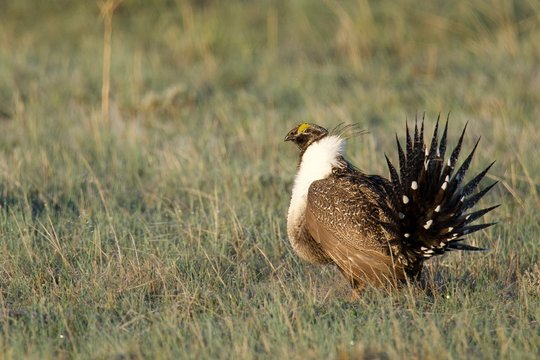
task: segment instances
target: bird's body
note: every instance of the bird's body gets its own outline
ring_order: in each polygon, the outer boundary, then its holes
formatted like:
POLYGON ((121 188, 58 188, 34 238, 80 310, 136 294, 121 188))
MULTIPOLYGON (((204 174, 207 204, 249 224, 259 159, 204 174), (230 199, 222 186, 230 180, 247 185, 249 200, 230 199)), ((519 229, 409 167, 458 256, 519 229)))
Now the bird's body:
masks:
POLYGON ((396 284, 411 276, 418 276, 426 259, 450 250, 480 250, 461 243, 462 236, 490 225, 465 226, 493 208, 465 214, 491 186, 475 195, 470 195, 487 171, 487 169, 465 186, 460 186, 463 176, 469 165, 472 153, 452 177, 464 134, 449 160, 443 165, 446 142, 446 126, 440 144, 438 144, 437 127, 429 151, 423 140, 423 124, 420 130, 416 127, 413 140, 407 131, 407 152, 403 152, 398 142, 400 162, 400 176, 389 161, 391 180, 375 175, 367 175, 357 169, 344 158, 345 141, 339 134, 328 134, 327 129, 311 124, 301 124, 289 132, 286 139, 295 142, 301 150, 301 159, 293 188, 287 221, 288 236, 295 251, 302 259, 315 264, 334 263, 356 288, 368 283, 373 285, 396 284))

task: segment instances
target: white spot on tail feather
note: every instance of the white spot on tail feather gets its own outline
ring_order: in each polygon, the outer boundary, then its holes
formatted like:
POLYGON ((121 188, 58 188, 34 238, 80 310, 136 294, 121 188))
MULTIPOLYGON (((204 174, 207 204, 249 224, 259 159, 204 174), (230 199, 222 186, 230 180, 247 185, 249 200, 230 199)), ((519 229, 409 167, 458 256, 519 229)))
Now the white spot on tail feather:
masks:
POLYGON ((426 230, 430 228, 433 222, 433 220, 431 219, 429 220, 425 223, 424 227, 426 230))
POLYGON ((439 204, 435 209, 434 211, 436 212, 440 212, 441 208, 441 207, 439 204))
POLYGON ((414 180, 411 184, 411 188, 414 190, 418 189, 418 183, 415 181, 414 180))
POLYGON ((402 200, 404 204, 407 204, 409 202, 409 198, 405 195, 404 194, 402 200))
POLYGON ((410 236, 410 234, 408 233, 406 233, 404 234, 405 238, 409 238, 410 236))
POLYGON ((449 183, 445 181, 442 185, 441 188, 442 190, 446 190, 448 184, 449 183))

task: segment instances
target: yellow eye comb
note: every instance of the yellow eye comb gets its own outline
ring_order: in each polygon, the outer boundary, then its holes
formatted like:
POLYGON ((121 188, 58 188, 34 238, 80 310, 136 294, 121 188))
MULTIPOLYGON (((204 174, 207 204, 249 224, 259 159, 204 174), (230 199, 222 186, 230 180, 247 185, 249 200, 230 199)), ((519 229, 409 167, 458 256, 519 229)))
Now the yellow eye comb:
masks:
POLYGON ((297 134, 301 134, 302 133, 311 126, 307 123, 303 123, 299 125, 297 132, 297 134))

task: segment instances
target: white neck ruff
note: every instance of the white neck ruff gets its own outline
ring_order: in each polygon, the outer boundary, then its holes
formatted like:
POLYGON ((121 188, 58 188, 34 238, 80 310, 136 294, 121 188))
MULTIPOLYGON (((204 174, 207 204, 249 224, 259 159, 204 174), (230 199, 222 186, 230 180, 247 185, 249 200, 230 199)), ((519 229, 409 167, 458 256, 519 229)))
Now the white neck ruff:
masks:
POLYGON ((304 152, 295 180, 292 192, 291 200, 288 212, 288 222, 289 228, 298 222, 298 219, 304 215, 305 210, 307 203, 307 196, 309 188, 312 182, 328 177, 332 173, 332 168, 339 165, 339 157, 343 155, 345 144, 345 140, 336 135, 329 135, 310 145, 304 152))

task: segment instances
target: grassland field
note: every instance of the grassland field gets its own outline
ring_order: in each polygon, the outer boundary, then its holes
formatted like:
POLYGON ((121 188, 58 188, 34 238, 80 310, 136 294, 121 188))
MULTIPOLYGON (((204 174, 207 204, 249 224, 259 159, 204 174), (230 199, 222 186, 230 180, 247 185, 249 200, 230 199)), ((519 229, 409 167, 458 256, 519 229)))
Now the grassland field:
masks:
POLYGON ((110 73, 104 75, 107 29, 97 1, 1 1, 0 6, 0 359, 165 359, 169 358, 394 359, 536 359, 540 357, 540 105, 540 2, 535 0, 400 1, 252 1, 124 0, 113 13, 110 73), (438 113, 450 114, 450 145, 455 143, 465 122, 469 122, 464 148, 470 149, 479 136, 483 137, 472 165, 473 173, 497 159, 488 181, 500 182, 480 205, 503 204, 485 219, 499 224, 470 237, 470 243, 491 248, 486 254, 453 253, 428 263, 424 286, 413 284, 393 293, 368 289, 359 300, 352 300, 334 268, 310 266, 297 259, 286 236, 286 212, 299 155, 292 145, 282 143, 286 132, 304 120, 331 127, 341 123, 357 123, 370 133, 350 140, 346 156, 363 171, 388 175, 384 154, 396 159, 394 134, 404 137, 404 124, 425 112, 427 132, 432 130, 438 113), (105 82, 110 85, 109 104, 102 95, 105 82))

